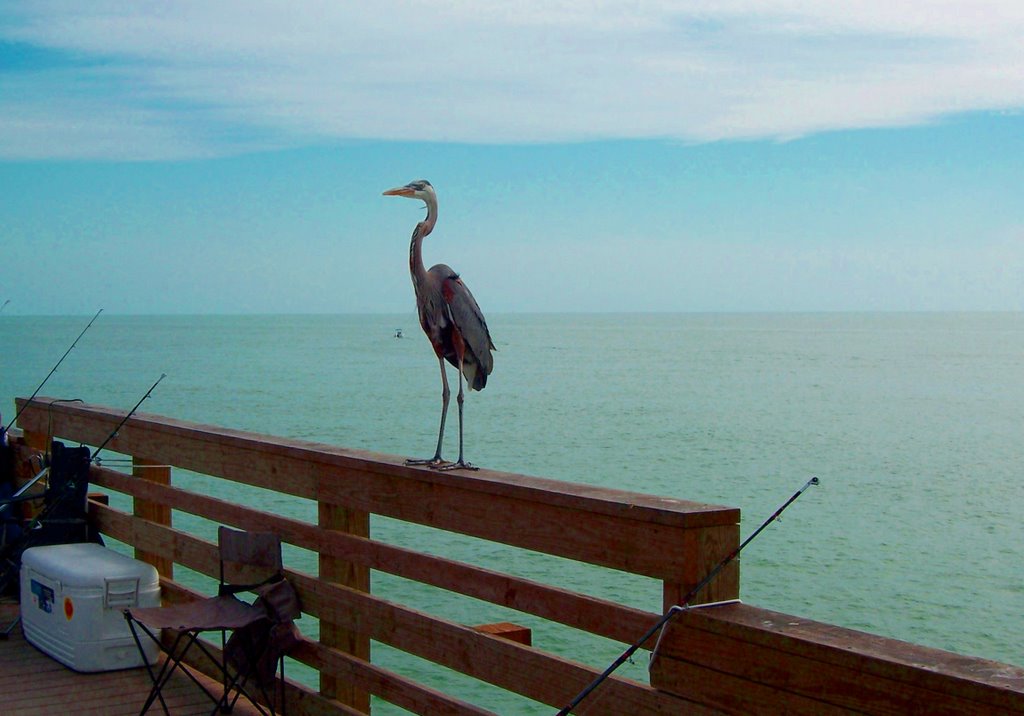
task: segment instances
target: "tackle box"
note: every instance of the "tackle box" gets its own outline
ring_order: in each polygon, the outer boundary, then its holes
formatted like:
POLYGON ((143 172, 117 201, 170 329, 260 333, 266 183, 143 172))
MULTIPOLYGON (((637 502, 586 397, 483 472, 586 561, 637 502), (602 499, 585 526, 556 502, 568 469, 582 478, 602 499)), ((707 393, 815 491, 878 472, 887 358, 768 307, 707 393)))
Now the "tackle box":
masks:
MULTIPOLYGON (((153 566, 93 543, 33 547, 23 552, 20 576, 20 603, 23 631, 27 640, 42 651, 74 670, 82 672, 108 671, 145 665, 123 614, 125 608, 160 606, 159 575, 153 566)), ((156 660, 158 648, 146 635, 139 634, 150 664, 156 660)))

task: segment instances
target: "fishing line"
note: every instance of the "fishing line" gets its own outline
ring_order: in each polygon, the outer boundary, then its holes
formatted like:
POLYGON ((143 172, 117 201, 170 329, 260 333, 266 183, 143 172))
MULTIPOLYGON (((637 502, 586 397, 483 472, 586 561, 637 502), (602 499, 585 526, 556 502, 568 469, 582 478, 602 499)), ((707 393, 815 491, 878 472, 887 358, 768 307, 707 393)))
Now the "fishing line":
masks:
POLYGON ((50 378, 75 347, 82 337, 89 329, 102 312, 102 307, 97 312, 63 355, 57 362, 29 398, 16 413, 14 417, 4 429, 4 432, 8 432, 25 408, 29 405, 50 378))
POLYGON ((739 555, 741 551, 769 525, 780 517, 783 512, 811 486, 820 484, 819 478, 815 476, 810 479, 783 504, 733 551, 721 561, 694 587, 684 596, 679 605, 674 605, 637 641, 632 644, 603 672, 586 687, 567 705, 557 712, 557 716, 566 716, 636 652, 645 643, 658 632, 662 630, 651 656, 651 664, 660 645, 663 629, 674 616, 693 607, 689 604, 719 573, 739 555))

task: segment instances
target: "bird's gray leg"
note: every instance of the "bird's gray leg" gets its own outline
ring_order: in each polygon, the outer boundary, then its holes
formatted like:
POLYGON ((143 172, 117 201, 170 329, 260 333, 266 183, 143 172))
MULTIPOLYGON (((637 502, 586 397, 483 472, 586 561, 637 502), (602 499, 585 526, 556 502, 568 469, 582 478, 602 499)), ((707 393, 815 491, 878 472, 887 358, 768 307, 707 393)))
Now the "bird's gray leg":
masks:
POLYGON ((459 455, 456 463, 448 463, 438 466, 438 469, 447 470, 460 468, 464 469, 477 470, 478 468, 469 463, 464 460, 463 449, 463 408, 464 402, 462 366, 461 362, 458 370, 459 384, 459 390, 457 395, 457 399, 459 419, 459 455))
MULTIPOLYGON (((451 464, 446 462, 442 459, 441 455, 447 410, 449 405, 450 393, 449 385, 447 379, 443 357, 439 357, 439 362, 443 388, 442 393, 442 409, 441 413, 439 433, 435 455, 429 459, 409 459, 405 461, 405 465, 420 465, 443 466, 451 464)), ((461 395, 461 380, 460 382, 460 397, 461 395)))
POLYGON ((450 396, 450 391, 443 358, 439 360, 443 386, 442 395, 442 409, 440 421, 439 434, 437 444, 433 461, 438 463, 442 461, 441 455, 446 418, 450 396))

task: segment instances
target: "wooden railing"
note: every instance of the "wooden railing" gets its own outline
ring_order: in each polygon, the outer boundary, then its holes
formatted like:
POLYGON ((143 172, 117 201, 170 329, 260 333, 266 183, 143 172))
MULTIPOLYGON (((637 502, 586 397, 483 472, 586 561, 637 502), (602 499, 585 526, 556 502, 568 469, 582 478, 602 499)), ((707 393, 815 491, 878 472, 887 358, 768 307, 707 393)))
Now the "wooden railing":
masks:
MULTIPOLYGON (((497 565, 473 565, 370 537, 371 513, 655 579, 664 609, 672 605, 739 543, 739 510, 484 470, 441 472, 406 465, 392 457, 137 414, 123 426, 109 448, 134 459, 134 476, 102 466, 91 469, 95 487, 132 497, 132 510, 92 503, 90 512, 104 534, 134 547, 139 557, 159 566, 165 601, 197 596, 174 578, 174 563, 207 575, 216 574, 216 545, 172 523, 172 510, 243 529, 273 530, 286 542, 317 554, 319 575, 286 565, 307 614, 320 620, 318 637, 307 636, 291 656, 319 673, 318 685, 288 682, 289 714, 366 713, 371 694, 417 714, 493 714, 493 705, 472 703, 374 663, 369 642, 380 642, 552 707, 552 711, 564 705, 603 668, 579 663, 523 636, 522 628, 503 638, 504 628, 462 624, 402 603, 398 593, 375 594, 370 586, 371 570, 395 575, 627 644, 643 635, 660 614, 502 572, 497 565), (316 519, 303 520, 174 485, 169 466, 316 502, 316 519)), ((671 623, 647 683, 613 675, 578 713, 1024 713, 1024 669, 881 638, 738 604, 689 611, 671 623)), ((27 447, 42 448, 50 436, 94 446, 104 441, 124 415, 123 411, 38 398, 20 414, 27 447)), ((739 597, 739 565, 734 562, 699 598, 706 603, 739 597)))

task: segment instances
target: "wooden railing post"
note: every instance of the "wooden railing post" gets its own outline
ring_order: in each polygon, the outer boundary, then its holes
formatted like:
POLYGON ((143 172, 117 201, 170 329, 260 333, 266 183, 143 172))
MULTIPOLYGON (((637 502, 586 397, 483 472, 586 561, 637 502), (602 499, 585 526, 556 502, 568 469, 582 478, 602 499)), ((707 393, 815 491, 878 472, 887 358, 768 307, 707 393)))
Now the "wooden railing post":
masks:
MULTIPOLYGON (((664 581, 663 607, 665 611, 681 602, 687 593, 698 584, 726 557, 739 545, 740 533, 739 524, 688 530, 684 540, 687 558, 687 568, 678 581, 664 581)), ((739 598, 739 561, 733 561, 720 572, 717 577, 697 594, 689 603, 694 604, 714 602, 739 598)))
MULTIPOLYGON (((369 513, 318 501, 318 525, 321 529, 336 530, 362 537, 369 538, 369 513)), ((319 558, 319 575, 322 580, 338 583, 368 593, 370 589, 370 575, 367 567, 320 553, 319 558)), ((320 643, 350 654, 366 661, 370 661, 370 638, 321 618, 320 623, 320 643)), ((322 672, 320 678, 320 693, 369 715, 370 709, 370 694, 322 672)))
MULTIPOLYGON (((33 451, 44 453, 48 450, 48 437, 45 433, 25 430, 22 435, 22 441, 23 445, 33 451)), ((18 460, 16 465, 14 487, 18 490, 30 481, 35 475, 36 467, 31 467, 27 460, 18 460)), ((41 506, 41 502, 32 501, 24 503, 17 507, 22 517, 27 518, 33 517, 41 506)), ((38 483, 28 494, 38 494, 41 501, 44 489, 44 483, 38 483)))
POLYGON ((47 435, 33 431, 25 430, 22 439, 25 445, 30 448, 44 453, 48 447, 48 440, 47 435))
MULTIPOLYGON (((133 468, 132 473, 134 477, 164 485, 171 485, 171 470, 170 466, 157 463, 143 458, 133 457, 133 468)), ((138 498, 133 498, 133 515, 166 526, 172 526, 171 510, 169 506, 138 498)), ((135 547, 135 557, 154 566, 162 577, 173 578, 173 560, 147 552, 135 547)))
MULTIPOLYGON (((687 559, 685 571, 678 580, 664 580, 663 585, 663 613, 686 600, 686 596, 714 569, 740 545, 740 524, 730 525, 687 530, 683 542, 687 559)), ((692 605, 712 603, 740 598, 739 561, 735 560, 729 564, 707 585, 688 602, 692 605)), ((666 670, 666 658, 660 657, 651 665, 650 682, 653 687, 686 697, 675 685, 674 665, 666 670)))

